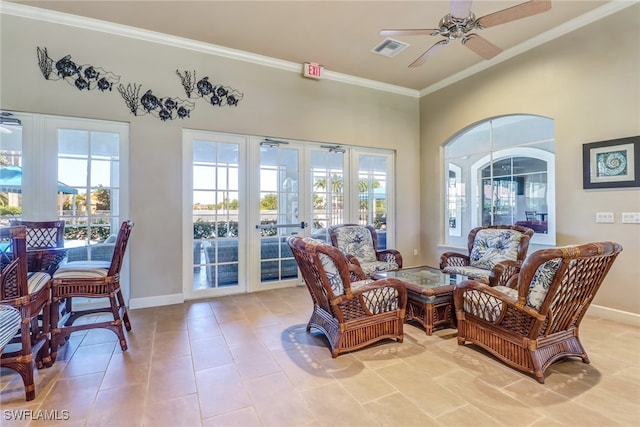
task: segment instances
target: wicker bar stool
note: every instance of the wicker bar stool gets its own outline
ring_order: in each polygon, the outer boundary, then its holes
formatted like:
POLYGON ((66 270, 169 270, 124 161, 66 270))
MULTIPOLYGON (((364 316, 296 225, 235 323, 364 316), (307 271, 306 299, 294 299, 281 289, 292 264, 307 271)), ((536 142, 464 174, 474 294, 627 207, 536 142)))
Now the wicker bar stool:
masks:
POLYGON ((123 328, 123 323, 128 332, 131 328, 127 310, 120 286, 120 271, 131 231, 134 224, 130 221, 123 221, 117 236, 114 252, 110 263, 102 261, 76 261, 62 264, 53 276, 51 313, 52 317, 51 359, 55 361, 59 345, 63 344, 70 334, 77 331, 98 328, 105 328, 111 330, 117 335, 123 352, 127 349, 127 343, 123 328), (73 310, 72 301, 76 297, 89 298, 108 298, 110 306, 83 310, 73 310), (78 318, 97 313, 112 313, 113 320, 84 324, 73 324, 78 318), (60 318, 59 305, 62 300, 66 300, 68 309, 61 320, 60 318))

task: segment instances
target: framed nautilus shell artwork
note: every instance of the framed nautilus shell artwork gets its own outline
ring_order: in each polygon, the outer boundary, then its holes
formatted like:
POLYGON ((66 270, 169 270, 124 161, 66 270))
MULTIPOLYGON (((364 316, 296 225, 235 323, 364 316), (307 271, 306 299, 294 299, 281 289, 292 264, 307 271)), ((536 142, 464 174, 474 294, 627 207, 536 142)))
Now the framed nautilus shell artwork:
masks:
POLYGON ((636 187, 640 186, 640 136, 637 136, 599 142, 583 144, 583 188, 587 189, 598 188, 609 188, 636 187))

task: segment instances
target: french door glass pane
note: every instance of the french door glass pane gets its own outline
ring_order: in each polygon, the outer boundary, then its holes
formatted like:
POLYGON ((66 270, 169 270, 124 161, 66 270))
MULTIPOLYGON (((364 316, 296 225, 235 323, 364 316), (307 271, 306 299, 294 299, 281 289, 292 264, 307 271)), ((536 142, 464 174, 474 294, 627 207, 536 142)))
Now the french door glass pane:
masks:
POLYGON ((239 161, 237 144, 194 140, 193 145, 193 272, 194 276, 193 290, 219 287, 238 286, 239 208, 239 161))
POLYGON ((358 174, 359 179, 358 186, 359 201, 358 220, 360 224, 372 224, 378 233, 378 249, 386 249, 387 206, 388 192, 388 157, 384 156, 368 155, 360 155, 358 174))
POLYGON ((58 210, 60 219, 65 221, 65 239, 77 242, 75 246, 88 245, 89 248, 77 250, 79 256, 110 262, 110 253, 94 250, 94 244, 114 240, 120 226, 118 201, 120 196, 119 177, 119 161, 120 138, 118 132, 105 132, 59 128, 57 132, 58 144, 58 180, 64 184, 64 191, 58 191, 58 210))
POLYGON ((292 253, 286 241, 287 237, 298 230, 301 220, 299 216, 299 150, 274 146, 265 145, 260 147, 260 268, 261 282, 274 281, 293 278, 297 277, 297 266, 292 253))
POLYGON ((8 226, 11 219, 19 218, 22 213, 22 168, 23 164, 22 151, 22 125, 17 121, 14 123, 3 123, 0 135, 0 225, 4 226, 8 226))
POLYGON ((327 228, 333 225, 344 223, 344 152, 328 151, 314 151, 311 152, 311 168, 312 198, 311 198, 313 217, 312 233, 313 237, 323 240, 328 241, 327 228))

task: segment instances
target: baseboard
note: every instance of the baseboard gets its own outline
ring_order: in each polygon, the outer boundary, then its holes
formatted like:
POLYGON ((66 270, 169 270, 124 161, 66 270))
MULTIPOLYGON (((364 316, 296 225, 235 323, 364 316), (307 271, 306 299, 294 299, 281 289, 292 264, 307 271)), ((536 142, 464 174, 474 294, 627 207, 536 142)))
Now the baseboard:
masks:
POLYGON ((140 298, 131 298, 129 301, 129 309, 138 309, 154 307, 177 304, 182 304, 184 301, 184 295, 181 293, 177 294, 174 294, 140 298))
POLYGON ((594 305, 592 304, 588 309, 586 314, 589 315, 630 325, 636 326, 640 326, 640 315, 633 313, 610 308, 602 306, 594 305))

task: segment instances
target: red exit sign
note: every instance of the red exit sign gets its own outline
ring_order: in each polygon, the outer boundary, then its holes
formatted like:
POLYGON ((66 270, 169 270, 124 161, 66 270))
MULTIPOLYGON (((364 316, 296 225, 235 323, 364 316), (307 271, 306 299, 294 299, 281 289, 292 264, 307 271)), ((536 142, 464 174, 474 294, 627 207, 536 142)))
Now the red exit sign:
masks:
POLYGON ((304 71, 303 75, 306 77, 316 79, 321 79, 322 77, 323 68, 321 65, 314 63, 304 63, 304 71))

